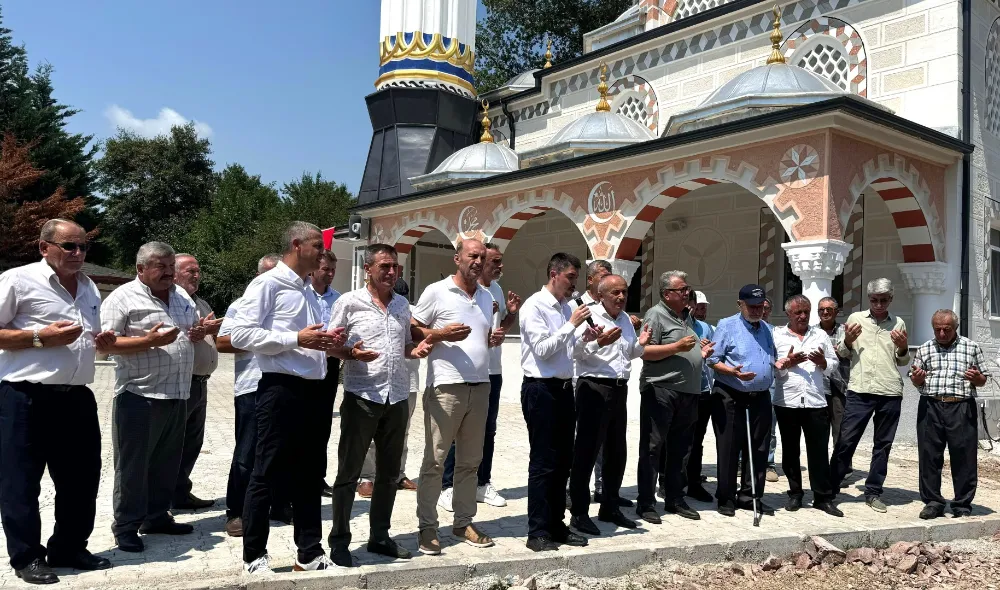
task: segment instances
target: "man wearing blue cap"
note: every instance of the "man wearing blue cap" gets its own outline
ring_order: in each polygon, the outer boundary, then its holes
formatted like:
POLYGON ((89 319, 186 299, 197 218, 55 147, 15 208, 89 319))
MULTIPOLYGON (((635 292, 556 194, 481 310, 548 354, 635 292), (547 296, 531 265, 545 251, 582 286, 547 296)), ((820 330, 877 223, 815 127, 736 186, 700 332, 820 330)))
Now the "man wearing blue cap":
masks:
MULTIPOLYGON (((769 389, 774 377, 775 348, 771 331, 762 319, 766 297, 764 291, 759 285, 751 284, 743 287, 739 293, 739 313, 721 320, 716 328, 714 353, 706 360, 711 364, 715 374, 713 393, 712 421, 716 436, 718 456, 718 484, 716 494, 719 512, 726 516, 734 516, 736 507, 752 510, 754 498, 761 499, 764 489, 772 411, 769 389), (754 484, 750 484, 750 469, 743 469, 741 484, 737 490, 736 477, 741 449, 752 457, 754 484), (747 450, 747 415, 749 419, 751 448, 747 450)), ((761 503, 757 503, 764 513, 773 513, 773 509, 761 503)))

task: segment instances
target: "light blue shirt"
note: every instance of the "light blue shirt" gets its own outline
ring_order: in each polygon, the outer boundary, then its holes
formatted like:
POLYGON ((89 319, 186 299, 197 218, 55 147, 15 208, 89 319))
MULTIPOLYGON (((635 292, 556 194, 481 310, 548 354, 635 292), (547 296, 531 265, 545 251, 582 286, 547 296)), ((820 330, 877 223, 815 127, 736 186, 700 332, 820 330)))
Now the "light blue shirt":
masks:
POLYGON ((720 321, 714 333, 715 351, 709 359, 710 364, 723 363, 733 367, 742 365, 742 372, 755 372, 755 378, 747 382, 719 372, 715 374, 715 380, 731 388, 744 392, 768 391, 773 384, 774 376, 775 349, 772 333, 772 326, 763 321, 758 322, 756 329, 738 313, 720 321))
MULTIPOLYGON (((715 332, 715 328, 703 321, 695 319, 694 322, 695 326, 694 329, 699 339, 705 339, 712 340, 715 332)), ((711 391, 713 376, 713 372, 710 367, 710 363, 706 362, 702 364, 702 379, 701 388, 703 394, 711 391)))
POLYGON ((325 293, 321 294, 316 291, 314 287, 310 284, 311 289, 319 301, 319 305, 321 309, 321 319, 325 330, 329 330, 329 322, 333 305, 342 294, 330 286, 325 293))

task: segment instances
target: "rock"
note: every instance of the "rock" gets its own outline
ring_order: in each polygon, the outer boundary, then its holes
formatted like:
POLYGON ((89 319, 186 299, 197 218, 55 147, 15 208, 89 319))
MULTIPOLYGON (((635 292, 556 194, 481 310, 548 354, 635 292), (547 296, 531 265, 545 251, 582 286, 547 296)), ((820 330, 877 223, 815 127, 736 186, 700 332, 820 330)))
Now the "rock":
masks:
POLYGON ((897 566, 903 558, 905 554, 888 553, 884 556, 885 564, 888 567, 893 568, 897 566))
POLYGON ((734 563, 730 568, 733 573, 738 575, 743 576, 747 575, 745 568, 742 564, 734 563))
POLYGON ((844 551, 830 543, 821 537, 812 535, 811 540, 815 546, 821 557, 830 554, 835 554, 846 558, 846 554, 844 551))
POLYGON ((804 549, 807 554, 814 560, 819 558, 819 552, 816 546, 812 540, 811 540, 807 542, 806 541, 804 549))
POLYGON ((871 548, 857 548, 849 550, 846 554, 846 561, 849 563, 862 563, 866 565, 870 565, 875 561, 876 555, 876 551, 871 548))
POLYGON ((798 570, 807 570, 812 563, 812 557, 807 553, 802 553, 797 559, 795 563, 795 568, 798 570))
POLYGON ((822 566, 834 566, 844 564, 846 559, 846 554, 842 552, 838 553, 829 552, 822 559, 822 566))
POLYGON ((908 574, 912 574, 916 569, 918 564, 915 556, 905 554, 895 567, 899 571, 908 574))
POLYGON ((882 567, 873 564, 868 567, 869 571, 873 574, 877 574, 882 571, 882 567))
POLYGON ((912 542, 901 541, 894 544, 888 548, 887 553, 895 555, 904 555, 908 553, 912 548, 918 545, 918 543, 912 542))
POLYGON ((523 586, 529 590, 537 590, 537 584, 536 579, 534 575, 530 576, 522 582, 522 586, 523 586))
POLYGON ((774 555, 772 554, 760 564, 761 569, 766 572, 769 571, 775 571, 781 568, 782 564, 782 560, 774 555))

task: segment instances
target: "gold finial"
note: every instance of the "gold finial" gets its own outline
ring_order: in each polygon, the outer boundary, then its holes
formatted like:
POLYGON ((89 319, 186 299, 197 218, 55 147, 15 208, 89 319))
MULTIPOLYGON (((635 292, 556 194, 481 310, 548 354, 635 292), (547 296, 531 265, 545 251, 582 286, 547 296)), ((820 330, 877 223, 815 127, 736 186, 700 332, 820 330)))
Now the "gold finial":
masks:
POLYGON ((546 60, 544 66, 543 64, 543 69, 547 69, 552 67, 552 60, 553 56, 552 49, 552 42, 551 38, 547 40, 547 47, 545 55, 546 60))
POLYGON ((601 62, 601 70, 600 83, 598 87, 598 91, 600 94, 600 98, 596 110, 598 112, 610 112, 610 105, 607 100, 608 86, 606 81, 607 67, 606 62, 601 62))
POLYGON ((483 117, 481 121, 481 124, 483 128, 483 132, 479 143, 494 143, 494 138, 490 132, 491 126, 491 122, 488 115, 489 102, 483 98, 482 102, 483 112, 483 117))
POLYGON ((772 50, 766 64, 783 64, 787 62, 780 50, 780 45, 783 38, 780 28, 780 13, 778 5, 774 5, 773 10, 774 19, 773 30, 770 35, 770 40, 772 44, 772 50))

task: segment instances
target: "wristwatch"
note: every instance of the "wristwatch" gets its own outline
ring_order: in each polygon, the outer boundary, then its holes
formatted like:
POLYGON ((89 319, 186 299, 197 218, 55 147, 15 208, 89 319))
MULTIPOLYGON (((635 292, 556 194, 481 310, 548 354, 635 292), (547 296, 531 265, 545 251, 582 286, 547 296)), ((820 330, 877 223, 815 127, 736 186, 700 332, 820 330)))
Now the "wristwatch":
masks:
POLYGON ((43 344, 40 338, 39 331, 37 330, 33 330, 32 346, 35 348, 43 348, 43 344))

